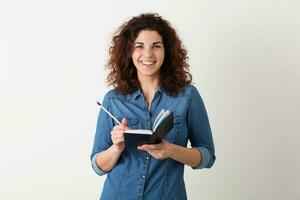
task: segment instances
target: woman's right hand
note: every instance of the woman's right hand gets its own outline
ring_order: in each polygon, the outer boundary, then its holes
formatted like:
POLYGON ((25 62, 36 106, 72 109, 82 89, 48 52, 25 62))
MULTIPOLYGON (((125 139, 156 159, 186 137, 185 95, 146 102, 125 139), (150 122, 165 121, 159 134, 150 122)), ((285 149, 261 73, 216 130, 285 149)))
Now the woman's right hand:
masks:
POLYGON ((111 138, 113 145, 113 146, 117 151, 118 152, 123 152, 125 148, 124 139, 124 131, 127 130, 128 130, 127 124, 127 120, 124 118, 122 119, 122 123, 123 124, 114 126, 113 130, 111 132, 111 138))

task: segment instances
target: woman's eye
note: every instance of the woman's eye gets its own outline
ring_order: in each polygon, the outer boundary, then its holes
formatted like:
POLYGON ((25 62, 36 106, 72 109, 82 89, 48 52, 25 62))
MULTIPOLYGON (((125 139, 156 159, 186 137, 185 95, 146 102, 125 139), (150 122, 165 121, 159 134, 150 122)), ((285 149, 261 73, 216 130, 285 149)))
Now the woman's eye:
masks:
POLYGON ((161 45, 154 45, 154 48, 161 48, 161 45))
POLYGON ((143 46, 142 45, 139 45, 135 46, 135 48, 143 48, 143 46))

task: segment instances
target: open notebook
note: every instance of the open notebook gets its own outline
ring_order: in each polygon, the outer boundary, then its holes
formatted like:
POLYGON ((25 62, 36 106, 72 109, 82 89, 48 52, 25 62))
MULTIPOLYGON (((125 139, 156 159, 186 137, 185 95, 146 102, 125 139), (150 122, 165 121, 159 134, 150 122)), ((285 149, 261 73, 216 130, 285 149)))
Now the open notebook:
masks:
POLYGON ((156 118, 153 125, 152 130, 140 129, 126 130, 124 134, 125 144, 126 147, 143 145, 144 144, 152 144, 159 143, 171 129, 173 126, 173 114, 171 111, 162 109, 158 116, 156 118))

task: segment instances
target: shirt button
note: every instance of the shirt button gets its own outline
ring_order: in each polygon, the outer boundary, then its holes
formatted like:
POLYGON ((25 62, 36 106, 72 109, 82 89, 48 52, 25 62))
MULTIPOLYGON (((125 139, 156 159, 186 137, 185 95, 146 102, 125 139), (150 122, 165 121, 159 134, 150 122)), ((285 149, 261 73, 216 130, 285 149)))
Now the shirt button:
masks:
POLYGON ((149 158, 150 157, 146 157, 147 161, 149 158))
POLYGON ((145 176, 143 174, 142 178, 145 179, 145 176))

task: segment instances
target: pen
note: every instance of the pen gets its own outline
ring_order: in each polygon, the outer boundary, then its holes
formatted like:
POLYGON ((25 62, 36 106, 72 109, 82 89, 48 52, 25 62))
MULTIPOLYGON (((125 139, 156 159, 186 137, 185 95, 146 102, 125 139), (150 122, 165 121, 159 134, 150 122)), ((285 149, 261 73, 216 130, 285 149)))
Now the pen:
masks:
POLYGON ((118 121, 106 108, 102 106, 100 102, 97 101, 97 103, 100 107, 101 108, 113 119, 120 125, 122 125, 121 122, 118 121))

